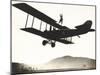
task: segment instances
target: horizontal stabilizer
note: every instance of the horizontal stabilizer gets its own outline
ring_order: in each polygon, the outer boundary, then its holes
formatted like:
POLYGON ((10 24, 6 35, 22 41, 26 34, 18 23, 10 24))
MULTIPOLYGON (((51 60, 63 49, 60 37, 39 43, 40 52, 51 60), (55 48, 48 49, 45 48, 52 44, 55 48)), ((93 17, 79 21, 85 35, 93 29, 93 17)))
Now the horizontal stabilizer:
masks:
POLYGON ((88 31, 92 32, 96 30, 95 29, 91 29, 88 31))

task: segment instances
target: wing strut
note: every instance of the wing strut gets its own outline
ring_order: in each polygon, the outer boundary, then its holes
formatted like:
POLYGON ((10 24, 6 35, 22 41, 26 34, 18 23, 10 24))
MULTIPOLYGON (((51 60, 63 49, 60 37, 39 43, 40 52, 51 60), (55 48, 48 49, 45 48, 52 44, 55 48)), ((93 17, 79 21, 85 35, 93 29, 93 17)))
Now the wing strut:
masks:
POLYGON ((27 25, 29 14, 27 14, 26 25, 25 23, 25 27, 26 29, 27 25))
POLYGON ((50 24, 50 31, 52 31, 52 26, 50 24))
POLYGON ((42 23, 42 19, 40 25, 40 29, 41 31, 42 23))
POLYGON ((33 15, 33 18, 31 28, 33 27, 35 17, 33 15))
POLYGON ((46 24, 45 31, 47 31, 47 22, 46 24))

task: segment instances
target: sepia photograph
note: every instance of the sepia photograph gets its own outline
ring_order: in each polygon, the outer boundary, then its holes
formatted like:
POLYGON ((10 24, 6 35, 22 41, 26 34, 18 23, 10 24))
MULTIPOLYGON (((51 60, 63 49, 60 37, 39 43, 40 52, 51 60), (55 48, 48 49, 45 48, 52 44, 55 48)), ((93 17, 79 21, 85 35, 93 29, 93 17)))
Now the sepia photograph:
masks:
POLYGON ((11 9, 11 17, 12 21, 11 30, 12 36, 11 34, 12 40, 12 53, 11 70, 11 74, 14 75, 19 74, 17 75, 26 74, 42 73, 53 72, 71 71, 88 70, 92 70, 96 69, 96 6, 94 5, 84 5, 78 4, 60 3, 50 2, 32 1, 28 1, 12 0, 11 9))

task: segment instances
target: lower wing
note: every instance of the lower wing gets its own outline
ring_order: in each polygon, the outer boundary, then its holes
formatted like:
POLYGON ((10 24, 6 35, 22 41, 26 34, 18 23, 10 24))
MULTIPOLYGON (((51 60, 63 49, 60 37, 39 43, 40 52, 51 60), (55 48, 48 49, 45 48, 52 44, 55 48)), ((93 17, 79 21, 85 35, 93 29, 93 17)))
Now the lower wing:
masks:
POLYGON ((43 32, 34 28, 21 28, 21 30, 34 34, 38 35, 44 38, 57 41, 65 44, 73 44, 73 42, 60 38, 57 38, 48 34, 45 32, 43 32))

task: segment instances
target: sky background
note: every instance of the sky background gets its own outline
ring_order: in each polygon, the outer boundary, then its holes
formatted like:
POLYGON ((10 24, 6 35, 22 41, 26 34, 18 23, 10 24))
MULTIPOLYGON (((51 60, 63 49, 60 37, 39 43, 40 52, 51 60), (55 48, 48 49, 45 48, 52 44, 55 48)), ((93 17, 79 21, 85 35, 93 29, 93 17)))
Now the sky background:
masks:
MULTIPOLYGON (((0 36, 1 34, 0 39, 0 51, 1 49, 0 55, 0 59, 4 59, 0 62, 0 74, 4 75, 8 75, 9 74, 11 69, 10 70, 11 65, 10 67, 11 61, 10 63, 11 57, 10 57, 11 55, 11 49, 12 51, 11 46, 11 36, 10 38, 11 31, 10 33, 11 29, 11 25, 10 27, 11 23, 10 22, 11 20, 10 7, 11 9, 10 5, 11 1, 10 3, 11 0, 1 0, 0 5, 1 12, 0 13, 0 36)), ((96 52, 97 50, 96 55, 96 59, 98 60, 96 64, 97 68, 96 70, 87 70, 81 71, 61 72, 45 73, 40 74, 42 73, 39 74, 43 75, 41 74, 46 75, 67 75, 65 74, 76 75, 74 74, 81 75, 79 74, 84 75, 90 75, 88 74, 92 75, 96 74, 98 75, 100 71, 100 63, 99 65, 100 61, 100 45, 99 47, 100 43, 100 38, 99 40, 100 36, 100 28, 99 30, 100 26, 100 16, 99 18, 100 14, 100 0, 49 0, 47 1, 50 2, 57 2, 62 3, 60 2, 65 3, 79 4, 96 5, 96 15, 97 13, 96 20, 96 41, 97 39, 96 44, 96 52)), ((39 0, 38 1, 46 1, 48 0, 39 0)), ((33 1, 33 0, 31 0, 29 1, 33 1)), ((37 1, 37 0, 34 0, 35 1, 37 1)))
MULTIPOLYGON (((86 57, 90 58, 95 59, 95 32, 91 32, 83 35, 80 35, 81 38, 75 37, 74 36, 72 41, 76 44, 64 44, 57 42, 56 41, 56 46, 57 47, 53 48, 48 44, 46 46, 42 46, 42 41, 45 39, 33 34, 31 34, 27 32, 21 31, 20 28, 24 28, 25 27, 25 23, 27 15, 26 13, 12 6, 12 60, 13 62, 17 62, 29 64, 38 64, 47 62, 52 59, 59 57, 65 56, 67 55, 77 57, 86 57)), ((83 24, 84 22, 88 20, 92 20, 93 22, 92 28, 95 29, 95 7, 93 6, 86 6, 72 5, 52 4, 36 3, 32 3, 28 2, 27 4, 28 4, 51 17, 57 21, 59 21, 59 14, 63 14, 64 22, 63 20, 63 25, 73 29, 75 26, 83 24)), ((33 27, 39 29, 40 20, 39 20, 35 18, 35 22, 33 27)), ((29 28, 32 22, 32 17, 30 14, 28 22, 28 26, 29 28)), ((44 22, 42 26, 42 30, 44 30, 45 24, 44 22)), ((13 2, 13 4, 15 3, 19 3, 17 2, 13 2)), ((48 26, 49 28, 49 25, 48 26)))

